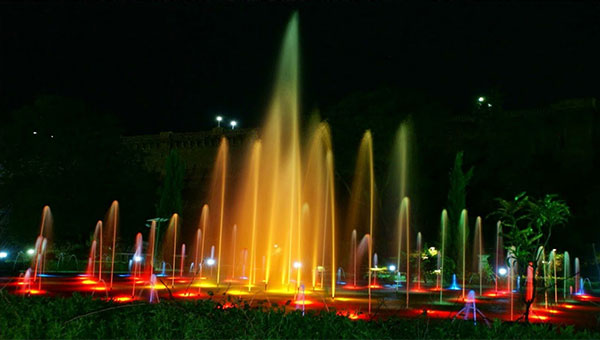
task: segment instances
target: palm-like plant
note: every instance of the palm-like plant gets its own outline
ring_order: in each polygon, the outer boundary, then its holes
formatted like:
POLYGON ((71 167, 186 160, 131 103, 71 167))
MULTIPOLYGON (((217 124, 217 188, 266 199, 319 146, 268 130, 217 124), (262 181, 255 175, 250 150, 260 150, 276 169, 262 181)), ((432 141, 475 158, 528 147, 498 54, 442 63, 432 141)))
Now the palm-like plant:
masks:
MULTIPOLYGON (((557 195, 547 195, 540 199, 529 198, 524 191, 511 200, 497 199, 499 207, 492 215, 500 219, 504 231, 502 235, 505 241, 506 248, 511 258, 507 261, 509 265, 516 263, 519 275, 525 275, 528 266, 532 266, 535 274, 543 249, 547 248, 553 227, 566 224, 570 215, 570 210, 565 201, 557 199, 557 195)), ((530 308, 535 298, 535 280, 533 280, 534 294, 528 299, 524 294, 524 302, 527 307, 523 317, 527 322, 530 308)))

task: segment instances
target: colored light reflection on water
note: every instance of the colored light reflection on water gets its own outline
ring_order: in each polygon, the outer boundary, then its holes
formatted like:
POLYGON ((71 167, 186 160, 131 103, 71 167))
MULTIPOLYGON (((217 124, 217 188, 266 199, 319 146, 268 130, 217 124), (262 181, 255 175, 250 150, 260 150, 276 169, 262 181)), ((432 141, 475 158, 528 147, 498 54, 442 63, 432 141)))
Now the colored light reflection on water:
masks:
POLYGON ((313 301, 309 300, 298 300, 294 301, 294 304, 299 305, 313 305, 314 303, 313 301))
POLYGON ((345 285, 344 284, 343 288, 349 290, 360 290, 366 288, 364 287, 351 285, 349 284, 345 285))
POLYGON ((201 295, 196 293, 190 292, 181 292, 176 294, 175 295, 175 296, 183 298, 197 298, 201 296, 201 295))
POLYGON ((364 319, 368 318, 366 314, 362 314, 358 312, 354 311, 338 311, 336 314, 340 316, 342 316, 352 320, 364 319))
POLYGON ((545 321, 549 319, 549 317, 548 316, 540 315, 533 315, 531 316, 530 317, 530 318, 536 320, 545 321))
POLYGON ((118 302, 128 302, 133 301, 133 298, 130 296, 118 296, 113 298, 113 301, 118 302))
POLYGON ((356 299, 345 297, 336 297, 335 300, 336 301, 346 302, 351 301, 355 301, 356 299))
POLYGON ((31 289, 29 290, 23 290, 17 291, 17 293, 24 294, 37 295, 41 295, 46 293, 46 291, 42 290, 35 289, 31 289))

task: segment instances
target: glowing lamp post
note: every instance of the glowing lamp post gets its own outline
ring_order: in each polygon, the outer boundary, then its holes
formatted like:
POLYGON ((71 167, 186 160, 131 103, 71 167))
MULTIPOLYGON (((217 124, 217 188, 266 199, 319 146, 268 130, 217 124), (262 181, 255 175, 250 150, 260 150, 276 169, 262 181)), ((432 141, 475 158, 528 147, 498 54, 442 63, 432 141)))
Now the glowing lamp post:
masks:
POLYGON ((0 259, 6 259, 8 256, 8 252, 4 251, 0 251, 0 259))
POLYGON ((230 122, 230 127, 231 125, 232 130, 235 129, 236 125, 237 127, 237 122, 234 120, 230 122))
POLYGON ((218 116, 217 115, 216 120, 218 124, 218 127, 220 127, 221 122, 223 119, 223 117, 222 116, 218 116))
POLYGON ((31 248, 26 251, 27 255, 32 256, 34 255, 35 251, 33 248, 31 248))

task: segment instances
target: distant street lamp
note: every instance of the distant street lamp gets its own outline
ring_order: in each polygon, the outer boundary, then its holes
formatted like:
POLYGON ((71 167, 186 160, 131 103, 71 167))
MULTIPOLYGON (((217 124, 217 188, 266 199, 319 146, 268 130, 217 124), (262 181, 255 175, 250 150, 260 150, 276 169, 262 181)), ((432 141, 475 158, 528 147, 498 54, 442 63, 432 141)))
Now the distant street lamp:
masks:
POLYGON ((236 125, 237 127, 237 122, 234 120, 230 122, 230 123, 232 130, 235 129, 236 125))
POLYGON ((220 127, 221 122, 223 119, 223 117, 222 116, 218 116, 217 115, 216 120, 218 124, 218 127, 220 127))
POLYGON ((484 102, 485 100, 485 98, 483 97, 479 97, 478 100, 480 103, 484 102))

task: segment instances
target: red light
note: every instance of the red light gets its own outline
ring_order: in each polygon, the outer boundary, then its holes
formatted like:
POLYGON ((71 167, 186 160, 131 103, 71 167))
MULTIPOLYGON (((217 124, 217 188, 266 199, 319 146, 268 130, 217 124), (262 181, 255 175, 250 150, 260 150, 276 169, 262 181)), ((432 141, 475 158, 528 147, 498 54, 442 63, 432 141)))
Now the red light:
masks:
POLYGON ((343 286, 344 289, 351 290, 358 290, 363 289, 363 287, 351 285, 348 284, 348 285, 343 286))
POLYGON ((114 301, 119 302, 129 302, 133 300, 134 299, 130 296, 120 296, 113 298, 114 301))
POLYGON ((313 302, 309 300, 297 300, 293 302, 297 305, 309 305, 313 304, 313 302))
POLYGON ((175 295, 179 297, 188 298, 199 297, 199 294, 191 292, 181 292, 175 295))

